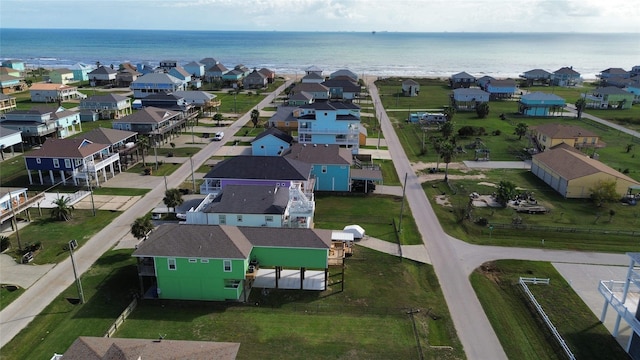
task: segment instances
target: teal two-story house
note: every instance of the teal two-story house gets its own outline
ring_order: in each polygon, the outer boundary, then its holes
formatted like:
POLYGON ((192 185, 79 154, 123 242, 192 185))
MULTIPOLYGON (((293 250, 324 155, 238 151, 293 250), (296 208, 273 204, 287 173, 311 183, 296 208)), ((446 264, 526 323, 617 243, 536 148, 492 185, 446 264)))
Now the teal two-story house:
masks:
POLYGON ((328 274, 328 259, 332 235, 330 230, 274 228, 258 228, 210 225, 189 225, 172 223, 160 225, 134 252, 132 256, 138 258, 138 272, 141 290, 145 297, 163 299, 218 301, 246 301, 251 288, 262 279, 259 270, 265 270, 263 274, 275 274, 275 288, 286 280, 281 275, 284 269, 297 269, 300 289, 307 289, 305 275, 310 268, 324 273, 324 291, 328 274))
POLYGON ((350 150, 335 144, 315 145, 300 144, 296 143, 282 154, 286 158, 301 161, 311 165, 312 168, 311 173, 315 179, 314 186, 314 191, 350 191, 351 178, 350 173, 352 161, 352 155, 350 150))
POLYGON ((521 96, 519 103, 519 113, 529 116, 549 116, 563 109, 565 105, 565 99, 557 95, 549 93, 539 92, 533 92, 521 96))

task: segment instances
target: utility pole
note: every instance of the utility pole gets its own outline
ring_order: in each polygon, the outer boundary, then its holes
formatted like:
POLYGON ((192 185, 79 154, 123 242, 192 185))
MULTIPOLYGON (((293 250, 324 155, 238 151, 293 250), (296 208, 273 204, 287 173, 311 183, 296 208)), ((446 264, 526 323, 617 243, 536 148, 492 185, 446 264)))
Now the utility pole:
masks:
POLYGON ((71 240, 68 244, 71 259, 73 270, 74 275, 76 282, 77 289, 79 298, 81 304, 84 304, 85 302, 82 286, 80 278, 78 276, 75 261, 73 254, 73 251, 78 245, 76 240, 71 240))
POLYGON ((191 168, 191 173, 193 188, 193 192, 195 195, 196 191, 196 186, 194 174, 194 170, 193 165, 192 156, 189 157, 191 168))
POLYGON ((16 238, 18 243, 18 247, 21 252, 22 249, 21 241, 19 233, 18 224, 15 211, 15 208, 12 202, 11 197, 11 191, 9 191, 9 200, 12 213, 12 223, 15 227, 16 233, 16 238))
POLYGON ((403 191, 401 207, 400 214, 398 230, 398 232, 399 234, 402 230, 402 222, 404 206, 405 202, 406 190, 406 186, 408 175, 408 173, 405 173, 405 178, 403 187, 403 191))

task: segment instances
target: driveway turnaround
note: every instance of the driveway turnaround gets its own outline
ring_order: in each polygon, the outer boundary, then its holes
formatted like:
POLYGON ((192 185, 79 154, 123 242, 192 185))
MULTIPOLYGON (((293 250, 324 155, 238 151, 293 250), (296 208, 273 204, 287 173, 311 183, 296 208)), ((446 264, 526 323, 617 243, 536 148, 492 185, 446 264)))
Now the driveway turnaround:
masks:
POLYGON ((31 265, 33 264, 18 264, 11 256, 4 254, 0 254, 0 283, 4 285, 16 285, 22 288, 28 288, 34 284, 39 279, 43 276, 55 266, 55 264, 31 265))

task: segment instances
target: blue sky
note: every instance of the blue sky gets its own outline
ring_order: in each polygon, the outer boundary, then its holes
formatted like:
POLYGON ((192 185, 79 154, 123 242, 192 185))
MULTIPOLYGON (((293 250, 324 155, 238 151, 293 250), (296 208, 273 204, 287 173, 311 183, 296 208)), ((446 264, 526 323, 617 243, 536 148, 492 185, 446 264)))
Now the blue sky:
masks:
POLYGON ((348 31, 461 32, 640 32, 640 8, 634 0, 375 0, 76 0, 0 0, 0 28, 77 28, 124 29, 217 30, 300 31, 348 31))

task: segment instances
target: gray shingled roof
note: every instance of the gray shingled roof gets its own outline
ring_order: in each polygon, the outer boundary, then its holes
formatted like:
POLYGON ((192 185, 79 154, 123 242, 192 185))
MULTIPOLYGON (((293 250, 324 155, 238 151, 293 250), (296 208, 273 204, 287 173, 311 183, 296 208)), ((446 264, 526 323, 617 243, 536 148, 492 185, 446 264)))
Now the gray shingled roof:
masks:
POLYGON ((109 128, 104 128, 100 127, 83 134, 82 137, 86 139, 95 143, 106 144, 115 144, 130 138, 130 137, 135 136, 137 132, 128 131, 109 128))
POLYGON ((226 185, 222 191, 202 212, 209 213, 249 214, 265 214, 284 215, 289 198, 288 189, 273 186, 253 185, 226 185))
POLYGON ((285 150, 282 156, 293 159, 305 162, 313 165, 317 164, 322 165, 328 164, 335 165, 351 165, 352 161, 352 154, 350 149, 342 148, 338 145, 334 144, 328 144, 315 146, 297 143, 291 146, 290 148, 285 150))
POLYGON ((332 79, 322 82, 322 84, 330 88, 342 88, 344 93, 345 92, 359 92, 361 91, 361 87, 357 84, 352 81, 344 79, 332 79))
POLYGON ((114 103, 128 99, 128 97, 116 94, 114 94, 108 93, 110 94, 102 95, 94 95, 87 98, 81 100, 81 103, 92 102, 116 102, 114 103))
POLYGON ((451 78, 454 79, 475 79, 475 77, 463 71, 459 73, 451 75, 451 78))
POLYGON ((310 174, 311 165, 292 159, 286 159, 282 157, 248 156, 236 156, 224 160, 213 167, 205 176, 205 178, 223 179, 252 179, 275 180, 298 180, 307 181, 310 174))
POLYGON ((235 360, 241 343, 200 341, 169 340, 165 339, 158 341, 154 339, 135 339, 125 338, 91 337, 81 336, 75 340, 63 355, 63 360, 121 360, 140 359, 145 360, 149 359, 160 360, 187 359, 205 359, 228 360, 235 360))
POLYGON ((165 84, 169 83, 176 84, 182 84, 181 80, 171 75, 164 73, 148 73, 135 80, 132 84, 165 84))
POLYGON ((614 86, 606 86, 608 87, 603 87, 595 89, 593 92, 594 94, 609 95, 630 95, 631 93, 621 89, 614 86))
POLYGON ((58 158, 75 158, 80 159, 97 153, 109 147, 110 144, 104 144, 90 143, 80 146, 86 139, 80 138, 68 138, 64 139, 48 138, 41 147, 26 154, 25 157, 58 158))
POLYGON ((173 118, 179 115, 179 113, 169 110, 159 108, 155 107, 146 107, 139 111, 129 115, 117 120, 113 120, 112 123, 140 123, 145 124, 156 123, 160 123, 168 119, 173 118))
POLYGON ((532 92, 534 93, 529 93, 522 96, 520 100, 529 101, 533 100, 542 101, 564 101, 565 99, 555 94, 540 92, 532 92))
POLYGON ((101 66, 96 69, 88 73, 89 75, 102 74, 116 74, 117 72, 116 70, 112 69, 109 67, 103 66, 101 66))

